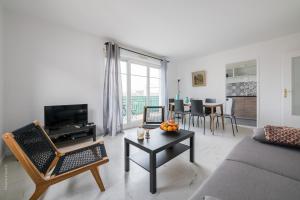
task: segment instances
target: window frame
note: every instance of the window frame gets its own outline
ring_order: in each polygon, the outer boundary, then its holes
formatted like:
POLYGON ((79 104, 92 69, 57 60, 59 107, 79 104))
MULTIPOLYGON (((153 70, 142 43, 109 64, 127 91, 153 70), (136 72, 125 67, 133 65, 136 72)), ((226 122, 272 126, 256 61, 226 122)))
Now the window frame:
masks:
MULTIPOLYGON (((127 108, 126 107, 127 113, 127 123, 123 125, 125 129, 130 128, 137 127, 141 125, 141 120, 132 121, 131 119, 132 115, 131 112, 128 112, 132 110, 132 106, 131 99, 131 89, 131 65, 134 64, 145 66, 147 67, 147 71, 146 78, 147 78, 146 91, 147 98, 146 99, 146 105, 149 105, 150 89, 150 78, 157 78, 155 77, 150 77, 150 68, 162 69, 161 68, 161 66, 145 61, 143 61, 131 58, 121 57, 120 62, 124 62, 126 63, 127 71, 126 77, 127 75, 127 82, 126 80, 127 86, 127 100, 126 98, 127 108)), ((156 79, 160 79, 159 96, 159 104, 161 104, 161 71, 160 72, 160 77, 156 79)), ((122 72, 121 74, 121 69, 120 70, 120 75, 124 74, 122 72)), ((121 68, 121 64, 120 63, 120 68, 121 68)), ((133 76, 137 76, 139 75, 135 75, 133 76)), ((123 96, 123 91, 122 94, 123 96)))

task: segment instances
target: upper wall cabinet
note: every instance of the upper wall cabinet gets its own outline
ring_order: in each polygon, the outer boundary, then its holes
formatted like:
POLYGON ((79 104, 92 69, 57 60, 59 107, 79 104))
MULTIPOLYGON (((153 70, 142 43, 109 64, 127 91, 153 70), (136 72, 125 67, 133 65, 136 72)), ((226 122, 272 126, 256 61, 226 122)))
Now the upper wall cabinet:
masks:
POLYGON ((249 60, 251 61, 246 61, 242 62, 227 64, 226 67, 226 73, 227 83, 236 82, 243 82, 256 81, 256 60, 249 60))

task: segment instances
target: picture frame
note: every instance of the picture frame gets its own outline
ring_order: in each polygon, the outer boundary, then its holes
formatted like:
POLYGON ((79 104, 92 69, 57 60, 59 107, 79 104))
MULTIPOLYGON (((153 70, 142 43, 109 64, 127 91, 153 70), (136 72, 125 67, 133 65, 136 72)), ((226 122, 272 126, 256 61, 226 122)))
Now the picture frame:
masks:
POLYGON ((206 71, 202 70, 204 71, 200 71, 192 72, 192 86, 195 87, 201 87, 206 86, 206 71))

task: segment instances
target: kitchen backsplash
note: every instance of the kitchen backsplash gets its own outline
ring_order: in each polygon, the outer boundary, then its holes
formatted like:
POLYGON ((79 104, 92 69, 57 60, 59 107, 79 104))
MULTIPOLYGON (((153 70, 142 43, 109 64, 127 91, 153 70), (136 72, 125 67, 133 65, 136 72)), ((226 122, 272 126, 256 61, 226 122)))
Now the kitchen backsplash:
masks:
POLYGON ((248 81, 250 82, 246 82, 228 83, 226 85, 226 96, 256 96, 257 92, 257 83, 254 81, 248 81))

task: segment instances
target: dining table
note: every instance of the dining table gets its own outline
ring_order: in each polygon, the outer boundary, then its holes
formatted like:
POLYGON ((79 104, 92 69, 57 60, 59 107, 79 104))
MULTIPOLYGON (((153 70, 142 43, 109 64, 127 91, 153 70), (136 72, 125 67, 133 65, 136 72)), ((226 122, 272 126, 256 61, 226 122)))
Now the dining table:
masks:
MULTIPOLYGON (((223 103, 203 103, 203 107, 205 108, 209 108, 211 110, 210 115, 210 128, 213 135, 214 135, 215 129, 215 125, 214 127, 215 121, 215 119, 217 115, 216 111, 219 106, 220 110, 220 114, 222 122, 222 126, 223 130, 225 129, 224 120, 224 114, 223 103)), ((189 103, 184 103, 184 107, 188 107, 190 111, 191 104, 189 103)), ((174 113, 173 109, 171 109, 170 114, 171 118, 173 118, 174 113)), ((170 104, 169 102, 169 107, 174 107, 176 103, 172 102, 170 104)))

